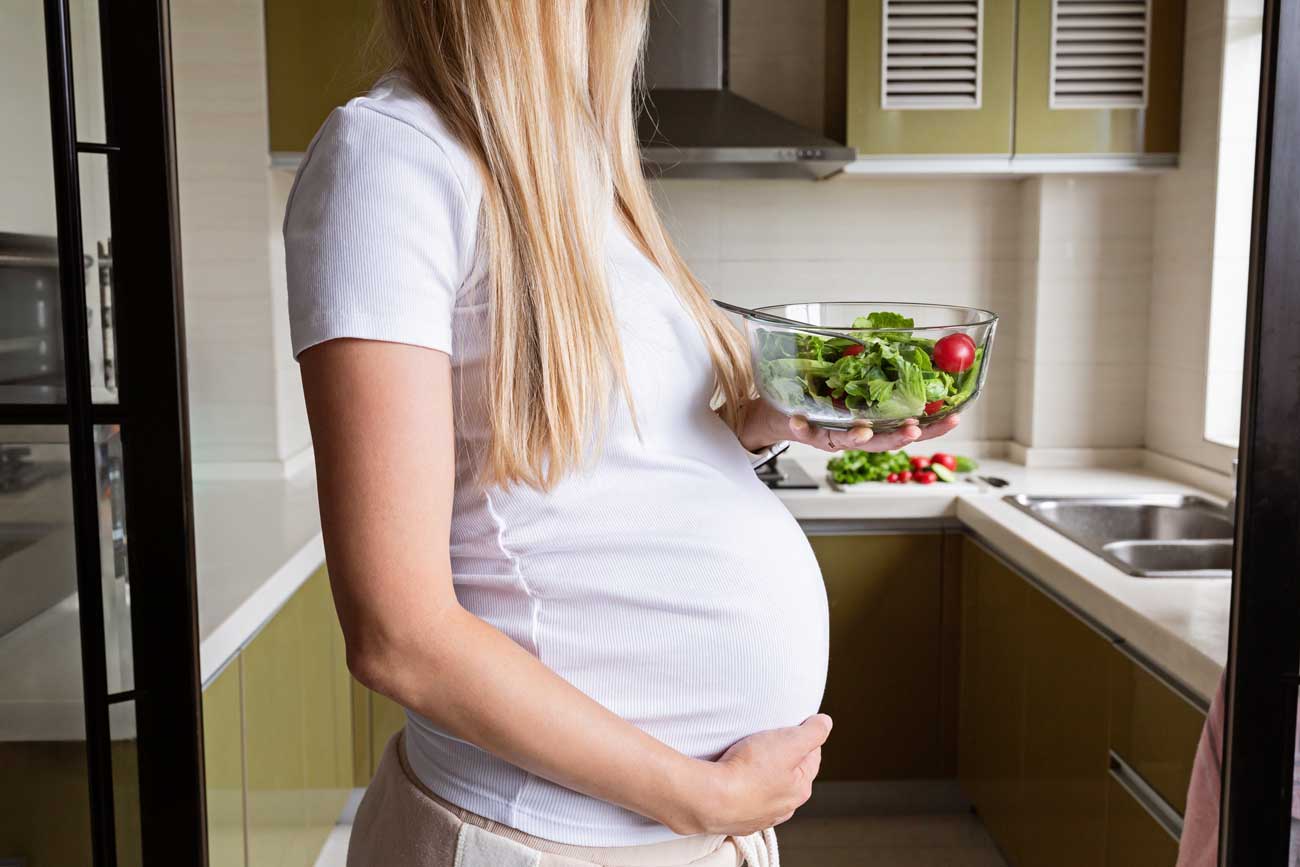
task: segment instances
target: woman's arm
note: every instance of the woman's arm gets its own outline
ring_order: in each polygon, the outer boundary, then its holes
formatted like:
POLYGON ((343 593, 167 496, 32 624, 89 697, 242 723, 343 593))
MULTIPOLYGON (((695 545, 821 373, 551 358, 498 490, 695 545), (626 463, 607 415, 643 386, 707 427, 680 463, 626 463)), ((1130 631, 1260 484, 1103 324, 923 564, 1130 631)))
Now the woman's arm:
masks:
POLYGON ((321 514, 332 590, 346 641, 348 666, 359 682, 426 717, 442 729, 541 777, 653 818, 679 833, 750 833, 785 819, 808 797, 830 723, 819 713, 801 726, 747 737, 717 763, 694 760, 673 750, 584 695, 501 632, 459 606, 453 590, 449 551, 454 465, 450 362, 444 353, 406 345, 358 340, 332 340, 302 352, 300 362, 315 451, 321 514))

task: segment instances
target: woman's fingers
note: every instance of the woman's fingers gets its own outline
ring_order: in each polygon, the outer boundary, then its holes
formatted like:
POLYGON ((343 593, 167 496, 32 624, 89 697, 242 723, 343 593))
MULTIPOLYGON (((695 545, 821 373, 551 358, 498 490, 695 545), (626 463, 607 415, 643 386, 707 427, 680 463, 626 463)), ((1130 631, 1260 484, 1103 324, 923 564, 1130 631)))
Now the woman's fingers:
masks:
POLYGON ((900 450, 913 443, 939 437, 953 430, 959 423, 959 416, 953 415, 921 428, 915 419, 907 419, 901 427, 888 433, 874 433, 867 422, 858 423, 848 430, 838 430, 812 425, 805 417, 793 416, 788 420, 789 439, 810 445, 823 451, 832 452, 853 449, 876 452, 900 450))

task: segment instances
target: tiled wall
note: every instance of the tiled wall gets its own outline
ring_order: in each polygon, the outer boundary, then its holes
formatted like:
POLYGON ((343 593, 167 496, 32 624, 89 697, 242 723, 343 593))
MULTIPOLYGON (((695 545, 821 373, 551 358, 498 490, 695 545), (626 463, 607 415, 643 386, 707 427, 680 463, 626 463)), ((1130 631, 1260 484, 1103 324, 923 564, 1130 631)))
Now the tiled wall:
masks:
POLYGON ((1147 308, 1151 269, 1153 182, 1148 177, 1059 177, 1021 180, 995 179, 834 180, 821 183, 790 181, 660 181, 655 187, 669 225, 693 268, 718 297, 751 306, 801 300, 887 300, 947 303, 990 308, 1003 315, 985 394, 963 421, 961 440, 1012 441, 1040 453, 1077 449, 1137 449, 1144 441, 1147 308))
POLYGON ((180 204, 192 439, 195 459, 199 465, 222 464, 230 474, 275 475, 284 461, 307 446, 299 385, 285 374, 287 341, 279 341, 276 323, 283 317, 283 299, 273 281, 283 268, 277 257, 282 201, 277 202, 269 160, 262 0, 174 0, 171 10, 180 204))
POLYGON ((1225 18, 1225 0, 1188 0, 1180 168, 1156 180, 1154 201, 1155 219, 1153 275, 1151 289, 1146 444, 1150 450, 1226 473, 1235 450, 1204 440, 1206 360, 1214 270, 1215 228, 1221 79, 1225 18))

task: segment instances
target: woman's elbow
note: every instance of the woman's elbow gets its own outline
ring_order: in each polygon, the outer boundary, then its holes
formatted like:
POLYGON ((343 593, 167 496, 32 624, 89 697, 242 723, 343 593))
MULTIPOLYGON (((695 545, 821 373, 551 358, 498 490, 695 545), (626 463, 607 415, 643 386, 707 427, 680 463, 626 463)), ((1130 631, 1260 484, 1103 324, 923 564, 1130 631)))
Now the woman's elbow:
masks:
POLYGON ((407 679, 403 674, 410 665, 410 654, 399 648, 379 642, 346 641, 346 665, 353 678, 366 688, 396 701, 401 701, 402 685, 407 679))

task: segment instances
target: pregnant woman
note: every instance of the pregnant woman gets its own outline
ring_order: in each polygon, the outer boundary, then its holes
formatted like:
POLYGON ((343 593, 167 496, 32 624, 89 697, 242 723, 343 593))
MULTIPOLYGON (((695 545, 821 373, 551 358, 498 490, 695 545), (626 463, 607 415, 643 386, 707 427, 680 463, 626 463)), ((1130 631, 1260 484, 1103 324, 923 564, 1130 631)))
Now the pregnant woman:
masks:
POLYGON ((309 409, 330 578, 354 676, 407 709, 406 730, 390 742, 355 820, 348 862, 352 867, 500 867, 565 865, 763 867, 776 859, 774 827, 806 800, 832 723, 818 712, 827 666, 827 606, 817 564, 795 521, 751 471, 752 455, 786 439, 839 448, 896 449, 922 436, 915 424, 890 435, 822 430, 778 415, 754 399, 746 348, 671 246, 641 175, 634 133, 634 79, 645 26, 646 0, 385 0, 394 68, 366 95, 333 112, 312 143, 292 192, 285 224, 291 329, 309 409))

